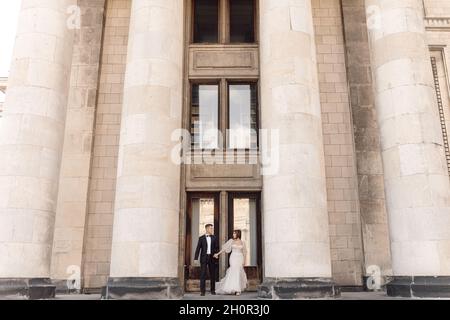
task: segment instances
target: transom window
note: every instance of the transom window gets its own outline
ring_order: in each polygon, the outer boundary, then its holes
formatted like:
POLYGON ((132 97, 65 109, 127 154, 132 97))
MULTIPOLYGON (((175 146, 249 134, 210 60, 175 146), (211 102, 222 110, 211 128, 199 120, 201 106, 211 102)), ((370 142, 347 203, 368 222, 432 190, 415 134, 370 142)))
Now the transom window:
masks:
POLYGON ((229 0, 229 21, 230 43, 251 43, 255 42, 255 0, 229 0))
POLYGON ((219 39, 219 0, 194 0, 194 43, 217 43, 219 39))
POLYGON ((230 43, 234 44, 245 43, 252 43, 256 42, 256 0, 193 0, 193 43, 230 43))
POLYGON ((225 148, 236 150, 254 150, 258 149, 258 95, 256 82, 236 82, 223 80, 217 82, 193 83, 191 87, 191 143, 193 149, 212 150, 225 148))

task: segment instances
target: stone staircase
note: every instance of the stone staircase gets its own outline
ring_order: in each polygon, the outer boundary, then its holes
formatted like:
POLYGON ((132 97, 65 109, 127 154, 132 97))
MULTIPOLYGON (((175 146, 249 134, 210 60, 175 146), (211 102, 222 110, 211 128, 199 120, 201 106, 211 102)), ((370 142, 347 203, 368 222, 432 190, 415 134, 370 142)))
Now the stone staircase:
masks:
MULTIPOLYGON (((198 280, 187 280, 185 290, 189 293, 199 293, 200 291, 200 281, 198 280)), ((248 285, 247 292, 257 292, 260 285, 261 284, 259 280, 257 280, 249 279, 248 285)), ((210 293, 210 283, 208 279, 206 286, 206 291, 210 293)))

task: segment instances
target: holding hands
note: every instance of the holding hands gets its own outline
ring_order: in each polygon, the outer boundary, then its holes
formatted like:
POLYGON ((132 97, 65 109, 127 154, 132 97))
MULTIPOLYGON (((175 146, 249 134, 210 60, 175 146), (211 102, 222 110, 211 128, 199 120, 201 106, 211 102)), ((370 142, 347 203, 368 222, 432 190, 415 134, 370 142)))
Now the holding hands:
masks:
MULTIPOLYGON (((216 259, 220 259, 219 258, 222 253, 222 251, 220 252, 213 255, 215 256, 212 256, 216 259)), ((243 267, 245 267, 245 257, 244 255, 244 260, 242 264, 243 267)))

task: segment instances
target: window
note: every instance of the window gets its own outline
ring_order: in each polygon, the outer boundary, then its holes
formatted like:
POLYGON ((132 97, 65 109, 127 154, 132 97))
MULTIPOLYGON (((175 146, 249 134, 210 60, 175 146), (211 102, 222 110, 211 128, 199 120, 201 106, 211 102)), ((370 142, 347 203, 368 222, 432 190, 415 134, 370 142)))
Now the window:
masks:
POLYGON ((217 43, 219 34, 218 30, 219 20, 219 0, 194 0, 194 43, 217 43))
POLYGON ((258 145, 258 118, 257 111, 258 107, 257 102, 257 95, 256 84, 231 84, 228 86, 229 90, 229 106, 228 149, 257 149, 258 145))
POLYGON ((199 150, 214 150, 221 149, 226 145, 228 149, 241 150, 258 150, 258 103, 257 82, 244 83, 228 82, 224 79, 217 83, 193 83, 191 93, 191 143, 192 149, 199 150), (225 138, 223 133, 226 133, 225 138))
POLYGON ((255 0, 229 0, 230 15, 230 43, 251 43, 255 42, 255 33, 254 29, 255 21, 255 6, 254 8, 255 0))
POLYGON ((217 149, 219 145, 219 87, 217 84, 194 84, 192 87, 191 123, 192 147, 195 149, 217 149))
POLYGON ((256 0, 192 0, 193 4, 193 43, 248 43, 254 43, 256 40, 255 32, 256 14, 256 0))

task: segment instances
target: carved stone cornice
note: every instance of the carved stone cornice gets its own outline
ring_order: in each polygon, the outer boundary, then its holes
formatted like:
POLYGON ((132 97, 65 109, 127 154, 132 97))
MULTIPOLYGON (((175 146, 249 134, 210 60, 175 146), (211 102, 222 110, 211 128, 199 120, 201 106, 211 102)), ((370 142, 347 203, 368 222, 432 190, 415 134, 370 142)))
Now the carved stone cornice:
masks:
POLYGON ((450 31, 450 17, 433 17, 429 16, 425 18, 425 25, 427 30, 432 31, 450 31))

